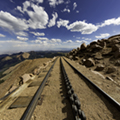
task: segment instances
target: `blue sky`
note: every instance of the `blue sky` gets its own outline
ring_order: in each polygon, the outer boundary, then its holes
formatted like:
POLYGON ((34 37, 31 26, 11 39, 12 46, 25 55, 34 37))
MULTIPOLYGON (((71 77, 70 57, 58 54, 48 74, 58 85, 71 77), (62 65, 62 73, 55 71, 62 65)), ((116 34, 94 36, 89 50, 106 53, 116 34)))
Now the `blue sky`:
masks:
POLYGON ((41 50, 63 50, 72 49, 80 46, 84 41, 87 45, 92 41, 104 38, 107 38, 113 35, 120 34, 120 0, 63 0, 28 0, 30 1, 24 0, 1 0, 0 9, 0 54, 7 53, 13 53, 22 51, 41 50))

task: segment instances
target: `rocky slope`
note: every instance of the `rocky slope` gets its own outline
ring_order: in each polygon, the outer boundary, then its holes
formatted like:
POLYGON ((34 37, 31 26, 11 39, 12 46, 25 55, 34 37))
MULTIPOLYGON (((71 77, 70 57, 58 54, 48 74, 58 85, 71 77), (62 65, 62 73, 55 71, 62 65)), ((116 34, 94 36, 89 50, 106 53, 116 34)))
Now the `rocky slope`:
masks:
POLYGON ((104 39, 91 42, 89 45, 87 45, 84 43, 79 47, 81 48, 74 49, 65 56, 69 58, 69 59, 74 60, 80 64, 85 66, 90 69, 90 70, 99 72, 100 73, 106 77, 106 79, 112 80, 120 85, 120 35, 116 35, 114 36, 107 38, 109 39, 104 39))

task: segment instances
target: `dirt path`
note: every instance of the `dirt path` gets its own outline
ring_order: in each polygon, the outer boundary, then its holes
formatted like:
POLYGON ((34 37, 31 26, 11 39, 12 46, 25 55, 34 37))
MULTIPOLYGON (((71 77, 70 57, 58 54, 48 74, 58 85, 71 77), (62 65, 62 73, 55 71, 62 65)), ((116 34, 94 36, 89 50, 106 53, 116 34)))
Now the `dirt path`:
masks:
POLYGON ((31 120, 41 120, 39 119, 44 120, 73 120, 72 112, 68 101, 67 99, 64 99, 66 93, 65 92, 65 86, 63 84, 62 77, 61 79, 60 64, 60 60, 59 58, 56 62, 56 63, 52 71, 47 83, 47 87, 46 85, 45 87, 42 94, 44 96, 43 99, 42 105, 38 105, 35 110, 31 120))
POLYGON ((81 104, 81 109, 84 111, 87 118, 87 120, 119 120, 120 116, 118 111, 111 105, 98 93, 96 93, 98 92, 94 90, 90 90, 93 88, 89 85, 89 88, 87 84, 89 84, 84 82, 83 81, 65 61, 63 61, 63 65, 65 66, 65 70, 67 71, 68 76, 70 80, 74 90, 80 100, 81 104))

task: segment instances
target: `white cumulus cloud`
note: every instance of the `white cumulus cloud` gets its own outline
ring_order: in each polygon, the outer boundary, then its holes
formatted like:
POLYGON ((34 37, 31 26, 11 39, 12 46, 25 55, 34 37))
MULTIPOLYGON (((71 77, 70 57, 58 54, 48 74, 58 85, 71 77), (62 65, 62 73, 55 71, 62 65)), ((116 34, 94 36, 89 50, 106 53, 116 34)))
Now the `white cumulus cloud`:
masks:
POLYGON ((5 28, 6 28, 7 31, 8 29, 12 31, 18 31, 27 30, 28 29, 28 25, 26 24, 26 20, 24 19, 17 18, 10 14, 10 13, 2 11, 0 11, 0 27, 5 28))
POLYGON ((69 20, 65 20, 59 19, 59 21, 57 21, 57 27, 60 28, 62 26, 67 27, 69 22, 69 20))
POLYGON ((64 3, 64 1, 62 0, 49 0, 49 4, 51 7, 55 7, 57 5, 64 3))
POLYGON ((24 41, 28 40, 28 38, 24 37, 17 36, 17 39, 24 41))
POLYGON ((24 11, 23 11, 21 6, 17 6, 17 8, 16 9, 20 11, 22 13, 24 13, 24 11))
POLYGON ((33 40, 30 42, 35 43, 42 43, 42 41, 40 40, 33 40))
POLYGON ((73 23, 68 26, 67 25, 67 29, 71 31, 72 32, 81 32, 81 34, 90 34, 94 32, 98 29, 98 27, 91 23, 87 23, 84 21, 77 21, 73 23))
MULTIPOLYGON (((28 19, 30 20, 26 20, 28 27, 32 28, 33 29, 45 29, 49 19, 47 12, 45 11, 43 7, 37 5, 29 1, 25 1, 23 4, 23 8, 19 6, 18 5, 16 9, 23 13, 25 13, 26 12, 30 18, 28 19), (30 7, 34 10, 32 11, 33 10, 28 10, 28 7, 30 7)), ((39 0, 35 0, 37 1, 39 0)))
POLYGON ((70 40, 68 40, 63 43, 72 43, 74 41, 70 40))
POLYGON ((51 42, 55 43, 58 42, 58 43, 62 42, 61 39, 57 39, 53 38, 52 37, 51 42))
POLYGON ((120 25, 120 17, 116 18, 113 18, 105 20, 101 25, 97 25, 100 27, 102 27, 110 25, 120 25))
POLYGON ((49 27, 51 27, 55 25, 56 24, 56 20, 58 16, 59 15, 55 12, 56 13, 52 14, 53 18, 51 19, 50 20, 48 26, 49 27))
POLYGON ((61 12, 66 12, 70 13, 70 9, 63 8, 65 9, 61 12))
POLYGON ((25 32, 22 31, 14 33, 19 36, 27 36, 29 35, 25 32))
POLYGON ((74 11, 77 6, 77 3, 75 1, 73 4, 73 9, 74 11))
POLYGON ((77 40, 74 42, 78 43, 83 44, 81 43, 86 43, 87 45, 88 42, 84 40, 77 40))
POLYGON ((1 34, 0 33, 0 37, 5 37, 5 35, 1 34))
POLYGON ((46 28, 46 26, 48 22, 49 18, 47 13, 44 11, 43 7, 35 5, 36 4, 32 4, 31 7, 32 7, 34 11, 27 11, 29 10, 26 11, 30 18, 28 21, 29 25, 30 28, 37 29, 42 29, 46 28))
POLYGON ((48 41, 49 39, 45 37, 37 37, 38 40, 44 41, 48 41))
POLYGON ((29 32, 35 35, 36 36, 45 36, 45 33, 33 32, 29 32))
POLYGON ((103 33, 105 34, 100 34, 100 36, 95 36, 95 38, 100 39, 100 38, 104 38, 110 36, 110 34, 108 33, 103 33))
POLYGON ((43 3, 43 0, 31 0, 32 2, 43 3))

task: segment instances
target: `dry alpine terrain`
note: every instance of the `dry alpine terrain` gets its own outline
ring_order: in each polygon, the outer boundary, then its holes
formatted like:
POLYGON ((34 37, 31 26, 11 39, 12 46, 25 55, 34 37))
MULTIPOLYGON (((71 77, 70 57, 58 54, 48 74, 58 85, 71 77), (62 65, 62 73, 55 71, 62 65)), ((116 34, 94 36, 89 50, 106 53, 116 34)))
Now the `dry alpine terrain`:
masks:
POLYGON ((4 82, 0 84, 0 98, 4 96, 8 91, 9 93, 9 91, 12 86, 17 87, 20 85, 21 76, 23 76, 25 74, 30 73, 34 73, 36 68, 39 68, 40 66, 44 66, 44 64, 48 62, 48 61, 52 59, 53 58, 39 58, 37 59, 29 60, 25 60, 22 62, 12 67, 11 67, 4 72, 3 74, 7 74, 5 76, 0 79, 0 81, 4 80, 4 82))
POLYGON ((69 53, 67 55, 68 58, 72 60, 74 60, 81 65, 85 66, 87 68, 97 74, 101 74, 107 79, 114 82, 115 83, 119 86, 120 86, 120 35, 116 35, 114 36, 107 38, 109 39, 104 39, 96 41, 91 42, 89 45, 87 45, 84 43, 79 47, 81 48, 74 49, 69 53))
MULTIPOLYGON (((84 75, 103 90, 112 97, 120 104, 120 46, 120 35, 116 35, 109 38, 96 41, 94 41, 88 45, 84 43, 79 47, 81 48, 74 49, 66 55, 65 59, 69 62, 84 75)), ((61 73, 60 62, 59 56, 52 70, 42 94, 43 100, 41 104, 37 106, 32 116, 31 120, 37 120, 41 119, 46 120, 62 120, 60 119, 69 120, 73 120, 72 112, 70 108, 70 105, 65 95, 66 94, 65 87, 63 83, 63 78, 61 73)), ((64 60, 62 57, 63 64, 76 94, 77 94, 80 100, 82 109, 85 113, 88 120, 119 120, 120 116, 119 111, 116 110, 113 105, 110 104, 94 90, 91 93, 91 88, 86 84, 80 78, 64 60)), ((41 82, 44 78, 40 78, 42 71, 47 73, 47 71, 53 63, 56 58, 38 58, 40 59, 25 60, 14 66, 5 71, 3 74, 6 74, 0 80, 0 81, 4 80, 4 82, 0 84, 0 98, 2 97, 16 88, 23 85, 24 87, 26 84, 28 79, 33 78, 33 81, 37 81, 37 80, 41 82), (47 68, 44 71, 43 68, 47 68), (34 78, 35 75, 35 80, 34 78)), ((9 110, 11 109, 5 109, 6 112, 1 112, 0 115, 1 120, 6 120, 19 119, 24 111, 21 108, 9 110)), ((38 88, 32 89, 35 87, 25 87, 26 90, 21 92, 21 96, 26 96, 29 94, 34 94, 33 92, 38 88)), ((9 59, 11 58, 6 58, 9 59)))

